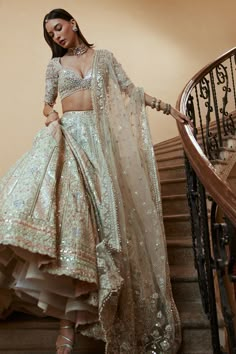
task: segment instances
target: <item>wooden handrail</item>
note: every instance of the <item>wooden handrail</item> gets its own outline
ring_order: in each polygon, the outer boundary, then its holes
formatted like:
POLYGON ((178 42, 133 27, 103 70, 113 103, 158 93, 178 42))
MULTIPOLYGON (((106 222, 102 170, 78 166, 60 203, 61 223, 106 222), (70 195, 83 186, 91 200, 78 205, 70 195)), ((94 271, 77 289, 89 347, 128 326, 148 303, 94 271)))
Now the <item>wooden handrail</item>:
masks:
POLYGON ((221 63, 225 60, 230 56, 235 55, 236 58, 236 47, 235 47, 233 48, 222 55, 209 64, 208 64, 195 74, 192 79, 188 82, 180 95, 177 101, 177 108, 182 109, 180 108, 186 107, 186 101, 188 97, 194 86, 198 84, 204 77, 206 74, 210 72, 213 68, 221 63))
MULTIPOLYGON (((236 228, 236 196, 227 182, 223 181, 218 175, 214 167, 208 159, 197 142, 189 125, 184 125, 178 122, 177 123, 179 133, 182 141, 183 147, 191 165, 202 184, 225 214, 231 221, 236 228)), ((206 66, 195 75, 187 84, 177 100, 176 107, 179 111, 185 114, 187 100, 190 93, 195 85, 200 82, 203 77, 216 66, 226 59, 231 55, 236 54, 236 47, 235 47, 211 63, 206 66)))

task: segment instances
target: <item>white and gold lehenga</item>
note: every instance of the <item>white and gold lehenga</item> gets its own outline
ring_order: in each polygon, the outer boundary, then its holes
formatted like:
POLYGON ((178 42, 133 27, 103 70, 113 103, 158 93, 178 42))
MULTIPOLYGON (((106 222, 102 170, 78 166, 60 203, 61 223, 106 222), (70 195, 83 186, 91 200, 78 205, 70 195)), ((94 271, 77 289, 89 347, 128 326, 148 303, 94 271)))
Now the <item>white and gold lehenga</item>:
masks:
POLYGON ((91 87, 93 111, 66 112, 59 123, 55 122, 41 130, 36 137, 33 146, 1 180, 0 188, 0 299, 2 318, 14 310, 25 311, 39 315, 49 315, 74 321, 82 334, 106 341, 106 354, 176 353, 180 341, 180 331, 178 315, 171 293, 159 187, 156 168, 145 109, 143 90, 132 85, 121 67, 110 52, 103 50, 96 50, 93 63, 91 87))

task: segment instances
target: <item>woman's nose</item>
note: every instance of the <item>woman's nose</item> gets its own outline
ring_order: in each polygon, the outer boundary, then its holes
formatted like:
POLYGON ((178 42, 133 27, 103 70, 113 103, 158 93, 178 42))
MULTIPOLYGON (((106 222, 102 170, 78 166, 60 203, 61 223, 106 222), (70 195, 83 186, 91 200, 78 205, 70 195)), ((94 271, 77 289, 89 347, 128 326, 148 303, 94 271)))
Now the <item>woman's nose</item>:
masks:
POLYGON ((55 39, 58 40, 60 39, 60 34, 58 33, 59 34, 55 34, 55 39))

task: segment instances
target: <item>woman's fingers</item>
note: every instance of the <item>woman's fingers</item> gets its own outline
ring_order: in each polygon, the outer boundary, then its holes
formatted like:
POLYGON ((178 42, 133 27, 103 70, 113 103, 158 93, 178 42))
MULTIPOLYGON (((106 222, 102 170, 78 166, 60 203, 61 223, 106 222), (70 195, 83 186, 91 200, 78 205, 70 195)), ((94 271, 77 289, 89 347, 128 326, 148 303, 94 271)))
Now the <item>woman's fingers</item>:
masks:
POLYGON ((190 118, 178 111, 174 109, 173 111, 174 115, 173 115, 175 119, 176 119, 180 122, 182 123, 186 123, 190 125, 192 127, 193 127, 193 123, 190 119, 190 118))
POLYGON ((53 122, 59 120, 59 118, 52 120, 46 120, 45 125, 48 126, 53 122))

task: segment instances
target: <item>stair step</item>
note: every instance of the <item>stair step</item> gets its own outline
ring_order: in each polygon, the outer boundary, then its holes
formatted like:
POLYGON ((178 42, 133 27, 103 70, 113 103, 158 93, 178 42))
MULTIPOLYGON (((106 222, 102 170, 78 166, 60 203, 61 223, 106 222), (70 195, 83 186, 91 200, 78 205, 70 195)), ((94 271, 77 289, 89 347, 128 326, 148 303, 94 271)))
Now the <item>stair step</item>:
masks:
POLYGON ((171 279, 172 283, 175 282, 182 282, 180 283, 187 282, 196 282, 198 281, 197 272, 194 267, 190 266, 186 266, 180 265, 182 266, 172 265, 170 268, 171 279))
POLYGON ((179 238, 181 239, 186 237, 187 239, 191 233, 191 228, 190 215, 188 214, 178 214, 174 215, 168 215, 167 217, 165 214, 163 218, 164 222, 166 236, 168 239, 179 238))
POLYGON ((183 331, 182 338, 182 343, 181 354, 205 354, 210 353, 208 354, 213 354, 212 347, 211 334, 211 330, 207 328, 192 328, 188 329, 184 329, 183 331))
POLYGON ((180 165, 168 166, 158 168, 159 173, 160 175, 160 179, 169 179, 182 178, 186 178, 185 169, 185 165, 183 164, 178 164, 180 165))
POLYGON ((163 149, 167 148, 171 146, 181 145, 182 147, 181 141, 179 136, 172 138, 156 144, 155 143, 154 147, 159 149, 163 148, 163 149))
POLYGON ((168 259, 170 266, 173 265, 179 266, 181 265, 185 265, 194 266, 194 256, 192 244, 192 239, 172 240, 167 239, 167 243, 168 255, 168 259))
MULTIPOLYGON (((0 322, 0 353, 11 354, 15 353, 34 354, 50 354, 55 353, 55 343, 58 333, 59 324, 57 320, 49 317, 39 318, 33 316, 20 313, 16 313, 7 320, 0 322)), ((104 342, 93 340, 93 339, 78 335, 76 338, 75 348, 73 353, 84 354, 104 354, 104 342)))
MULTIPOLYGON (((29 348, 17 349, 6 349, 0 350, 0 354, 52 354, 56 353, 55 344, 56 343, 51 343, 50 348, 46 349, 42 349, 36 350, 38 349, 33 348, 27 349, 29 348)), ((84 349, 79 346, 77 347, 75 346, 73 350, 73 354, 103 354, 105 353, 105 349, 101 349, 97 346, 94 346, 94 347, 90 349, 88 348, 84 348, 84 349)), ((40 342, 38 347, 40 348, 41 347, 40 342)), ((81 342, 81 340, 79 337, 78 341, 81 342)), ((48 335, 52 335, 49 332, 48 335)), ((23 336, 27 334, 21 334, 23 336)), ((35 339, 35 336, 32 337, 35 339)))
MULTIPOLYGON (((51 318, 37 319, 32 316, 19 314, 18 320, 5 321, 0 323, 1 335, 1 348, 0 353, 13 354, 52 354, 54 351, 54 345, 57 333, 58 323, 56 320, 51 318), (7 340, 7 349, 4 348, 4 341, 7 340), (34 342, 34 346, 32 349, 29 343, 34 342), (42 349, 34 349, 37 344, 42 349), (45 343, 47 343, 48 348, 45 348, 45 343), (14 342, 18 346, 14 348, 14 342), (43 328, 45 332, 43 337, 43 328), (21 348, 19 348, 19 339, 21 348), (31 330, 29 336, 29 328, 31 330)), ((211 353, 211 342, 206 340, 206 338, 210 339, 209 324, 203 312, 201 304, 195 303, 181 302, 176 304, 180 313, 183 332, 183 347, 180 353, 190 353, 189 348, 197 348, 197 351, 190 351, 194 354, 201 353, 211 353), (195 346, 196 342, 195 337, 200 332, 204 347, 207 351, 201 351, 201 346, 195 346)), ((90 349, 84 345, 84 337, 80 336, 77 341, 79 344, 80 349, 75 349, 73 353, 84 354, 90 354, 94 353, 99 354, 104 354, 104 345, 90 339, 89 340, 90 349), (95 342, 95 345, 92 347, 90 342, 95 342)))
POLYGON ((163 214, 166 216, 176 214, 181 210, 181 212, 186 214, 189 213, 189 209, 187 197, 185 194, 181 194, 183 195, 177 195, 163 196, 162 198, 163 214))
POLYGON ((178 306, 178 303, 183 301, 183 300, 192 304, 193 303, 201 303, 201 298, 200 293, 199 286, 197 281, 187 282, 188 281, 180 282, 176 282, 172 281, 172 288, 173 296, 178 306))
MULTIPOLYGON (((3 352, 0 348, 0 354, 54 354, 56 352, 54 346, 54 349, 46 350, 47 351, 43 350, 44 349, 38 351, 38 350, 31 349, 29 350, 25 349, 21 350, 22 349, 12 350, 4 349, 3 352)), ((80 354, 80 352, 76 350, 74 350, 73 353, 76 354, 80 354)), ((81 354, 88 354, 85 352, 81 352, 81 354)), ((93 354, 93 352, 88 353, 91 354, 93 354)), ((103 354, 102 352, 101 354, 103 354)))
POLYGON ((184 157, 182 156, 175 156, 171 157, 167 156, 165 156, 161 158, 156 158, 158 168, 169 166, 184 164, 184 157))
POLYGON ((166 147, 166 149, 159 149, 159 148, 154 146, 154 149, 155 155, 157 159, 158 160, 163 157, 184 157, 184 152, 182 144, 171 147, 166 147))
POLYGON ((183 302, 194 302, 199 303, 201 302, 200 291, 199 289, 197 273, 194 267, 188 266, 181 266, 171 265, 170 270, 172 289, 174 298, 177 304, 183 302))
POLYGON ((177 303, 177 307, 180 315, 181 323, 182 328, 210 328, 210 324, 206 314, 205 314, 201 303, 191 303, 186 301, 182 301, 177 303))
POLYGON ((181 350, 177 353, 180 354, 214 354, 212 350, 207 351, 203 350, 205 351, 197 351, 199 350, 195 351, 190 350, 192 349, 187 348, 186 351, 184 350, 185 351, 181 350))
POLYGON ((163 197, 166 196, 170 195, 177 194, 177 192, 182 194, 186 194, 187 193, 186 178, 176 178, 172 179, 165 179, 160 181, 161 187, 161 193, 163 197))
POLYGON ((188 237, 190 238, 186 238, 180 239, 182 238, 175 239, 171 239, 167 240, 167 244, 169 248, 178 248, 176 249, 184 247, 192 248, 192 237, 188 237))

